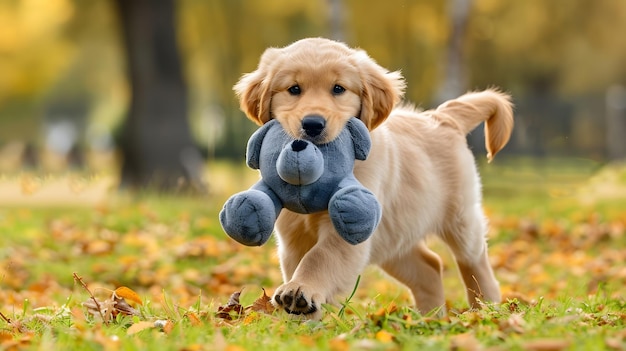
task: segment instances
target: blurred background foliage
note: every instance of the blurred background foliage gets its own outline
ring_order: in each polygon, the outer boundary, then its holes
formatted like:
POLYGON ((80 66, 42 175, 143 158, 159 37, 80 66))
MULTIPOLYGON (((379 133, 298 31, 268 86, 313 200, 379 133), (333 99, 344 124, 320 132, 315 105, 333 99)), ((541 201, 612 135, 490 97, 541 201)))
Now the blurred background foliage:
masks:
MULTIPOLYGON (((283 0, 177 0, 176 4, 176 30, 184 74, 188 88, 189 120, 194 138, 204 155, 210 158, 243 160, 246 139, 256 127, 241 114, 231 88, 242 74, 254 70, 261 54, 268 46, 283 46, 304 37, 319 36, 335 38, 364 49, 383 66, 391 70, 401 70, 408 83, 406 98, 424 108, 434 107, 447 93, 442 91, 450 58, 450 42, 454 36, 455 7, 469 5, 460 48, 455 55, 460 61, 462 90, 480 89, 495 85, 511 93, 515 98, 517 117, 515 134, 505 154, 556 155, 583 157, 601 161, 626 155, 611 154, 610 148, 623 149, 624 140, 617 146, 610 146, 610 132, 625 132, 626 82, 626 2, 619 0, 532 0, 520 1, 481 0, 449 1, 427 0, 325 0, 305 1, 283 0)), ((29 163, 29 154, 89 155, 114 152, 116 139, 129 106, 130 88, 127 78, 119 18, 112 0, 0 0, 0 146, 4 169, 29 163)), ((482 133, 475 132, 473 144, 476 151, 482 152, 482 133)), ((103 165, 98 160, 85 167, 103 165)))

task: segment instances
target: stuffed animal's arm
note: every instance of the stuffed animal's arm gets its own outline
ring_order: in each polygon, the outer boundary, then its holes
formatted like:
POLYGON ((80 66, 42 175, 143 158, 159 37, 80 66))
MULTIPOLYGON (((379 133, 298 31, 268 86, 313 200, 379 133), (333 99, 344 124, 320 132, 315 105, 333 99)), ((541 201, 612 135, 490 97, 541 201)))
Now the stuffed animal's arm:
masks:
POLYGON ((271 120, 265 124, 252 134, 248 141, 247 145, 246 158, 246 162, 249 167, 253 169, 259 169, 260 153, 262 142, 270 128, 274 126, 279 121, 275 120, 271 120))
POLYGON ((356 117, 352 117, 347 123, 347 127, 352 137, 354 143, 355 151, 355 158, 358 160, 365 160, 369 153, 371 146, 371 139, 369 133, 369 131, 363 122, 356 117))
POLYGON ((273 203, 275 208, 277 218, 283 207, 282 202, 274 191, 261 179, 250 188, 250 190, 256 190, 264 193, 269 196, 273 203))

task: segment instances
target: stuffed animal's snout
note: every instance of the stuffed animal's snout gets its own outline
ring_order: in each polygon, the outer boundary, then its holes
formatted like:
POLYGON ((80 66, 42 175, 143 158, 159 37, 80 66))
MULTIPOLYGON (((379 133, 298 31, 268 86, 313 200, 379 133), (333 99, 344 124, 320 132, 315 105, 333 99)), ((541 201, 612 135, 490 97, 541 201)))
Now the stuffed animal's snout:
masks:
POLYGON ((276 169, 279 176, 283 181, 293 185, 306 185, 311 184, 318 180, 324 172, 324 158, 319 148, 312 143, 304 140, 294 140, 283 148, 278 157, 276 164, 276 169))
POLYGON ((326 121, 324 117, 320 115, 315 115, 311 114, 313 115, 308 115, 303 118, 302 122, 302 128, 307 136, 314 138, 322 134, 326 124, 326 121))

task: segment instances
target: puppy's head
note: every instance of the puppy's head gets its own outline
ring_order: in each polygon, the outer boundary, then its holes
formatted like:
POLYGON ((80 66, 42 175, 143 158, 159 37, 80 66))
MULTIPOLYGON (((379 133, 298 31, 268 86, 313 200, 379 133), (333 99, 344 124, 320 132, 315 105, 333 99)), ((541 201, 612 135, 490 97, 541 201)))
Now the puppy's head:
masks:
POLYGON ((352 49, 341 43, 321 38, 311 38, 298 41, 284 48, 271 48, 266 50, 261 59, 256 71, 244 75, 234 88, 240 100, 241 108, 251 120, 260 125, 276 118, 288 133, 296 139, 307 139, 319 144, 327 143, 335 139, 350 118, 355 116, 361 119, 371 131, 387 118, 393 108, 403 95, 404 81, 399 72, 390 72, 378 65, 364 51, 352 49))

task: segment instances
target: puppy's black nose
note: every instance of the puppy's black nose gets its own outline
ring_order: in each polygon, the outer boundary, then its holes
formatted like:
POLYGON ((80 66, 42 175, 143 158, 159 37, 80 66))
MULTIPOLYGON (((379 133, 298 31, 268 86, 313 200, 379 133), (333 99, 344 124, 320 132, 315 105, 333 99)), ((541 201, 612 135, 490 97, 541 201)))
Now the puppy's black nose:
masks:
POLYGON ((302 123, 302 127, 306 134, 311 137, 315 137, 321 134, 325 126, 326 120, 322 116, 318 115, 308 115, 303 118, 302 123))

